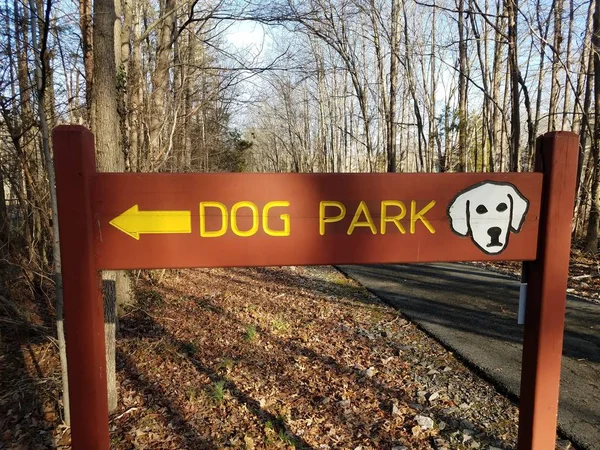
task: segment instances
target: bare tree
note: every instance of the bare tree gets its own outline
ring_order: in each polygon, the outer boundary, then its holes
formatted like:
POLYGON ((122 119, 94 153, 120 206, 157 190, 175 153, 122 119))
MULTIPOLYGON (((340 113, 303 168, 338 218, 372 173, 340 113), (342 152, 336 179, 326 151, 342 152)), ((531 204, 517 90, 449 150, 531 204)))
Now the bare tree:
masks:
POLYGON ((554 27, 553 58, 551 80, 551 88, 549 110, 549 115, 548 130, 552 131, 556 129, 560 88, 559 72, 561 67, 562 62, 561 47, 563 38, 562 31, 563 12, 564 6, 564 0, 557 0, 553 2, 554 12, 554 27))
MULTIPOLYGON (((121 131, 117 97, 117 74, 115 58, 115 24, 116 18, 114 0, 94 0, 93 49, 93 65, 94 69, 92 91, 92 129, 95 135, 98 171, 122 172, 125 168, 121 137, 121 131)), ((129 286, 126 274, 113 271, 104 271, 103 276, 107 373, 109 412, 115 411, 117 404, 116 367, 115 357, 117 320, 117 298, 128 296, 129 286)))
POLYGON ((593 159, 593 169, 591 195, 591 205, 586 240, 586 251, 593 254, 597 253, 598 247, 598 229, 600 225, 600 120, 597 119, 600 117, 600 1, 595 1, 595 10, 593 18, 593 33, 592 37, 593 53, 594 79, 594 94, 595 116, 591 152, 593 159))
POLYGON ((465 22, 465 0, 458 0, 458 45, 459 49, 458 53, 459 65, 459 91, 458 108, 459 122, 458 126, 459 138, 458 147, 459 145, 459 152, 458 163, 456 167, 457 171, 461 172, 465 171, 467 167, 466 160, 466 155, 468 143, 467 136, 468 131, 467 128, 468 119, 467 104, 467 79, 468 75, 467 70, 467 40, 465 22))
POLYGON ((518 14, 518 0, 506 0, 507 5, 506 10, 508 18, 508 53, 510 74, 511 104, 511 132, 509 160, 510 160, 510 171, 519 171, 520 151, 520 104, 519 81, 520 74, 518 56, 518 36, 517 32, 518 14))

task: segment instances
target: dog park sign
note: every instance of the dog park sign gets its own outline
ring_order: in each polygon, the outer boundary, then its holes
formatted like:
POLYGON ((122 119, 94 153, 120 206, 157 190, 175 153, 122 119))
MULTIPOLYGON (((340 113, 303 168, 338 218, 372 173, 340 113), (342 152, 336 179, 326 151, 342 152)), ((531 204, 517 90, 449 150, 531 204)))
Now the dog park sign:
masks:
POLYGON ((492 260, 527 261, 530 276, 524 338, 520 404, 519 449, 553 449, 555 438, 572 214, 577 172, 578 140, 573 133, 550 133, 538 138, 535 173, 387 174, 172 174, 96 173, 93 135, 81 126, 59 126, 53 133, 62 263, 73 449, 109 449, 107 393, 106 388, 103 303, 100 292, 99 270, 200 267, 338 264, 405 263, 492 260))

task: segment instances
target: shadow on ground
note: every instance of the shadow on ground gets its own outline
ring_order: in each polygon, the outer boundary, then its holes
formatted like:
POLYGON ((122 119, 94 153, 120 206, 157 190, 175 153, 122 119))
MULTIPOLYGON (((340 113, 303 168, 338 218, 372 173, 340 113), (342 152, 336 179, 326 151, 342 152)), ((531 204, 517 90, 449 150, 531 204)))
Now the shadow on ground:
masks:
POLYGON ((48 347, 50 343, 48 337, 54 335, 55 324, 51 321, 53 314, 49 309, 49 305, 42 292, 33 292, 37 299, 34 303, 28 304, 27 308, 38 309, 34 314, 44 321, 37 326, 21 317, 25 309, 22 305, 11 303, 2 296, 0 300, 0 412, 0 448, 4 448, 3 444, 20 445, 24 448, 33 449, 44 449, 54 446, 53 431, 61 421, 59 404, 60 380, 48 377, 48 362, 43 360, 52 355, 53 349, 48 347), (22 311, 12 310, 18 306, 22 311))
MULTIPOLYGON (((234 382, 202 361, 202 355, 195 343, 181 339, 160 323, 160 311, 146 303, 144 313, 133 315, 124 320, 121 337, 125 339, 151 339, 163 342, 169 347, 176 350, 179 356, 192 365, 198 374, 207 377, 213 383, 224 382, 227 389, 235 399, 264 424, 274 424, 277 431, 283 431, 294 440, 298 448, 313 448, 310 443, 292 431, 285 421, 261 407, 260 400, 250 395, 234 382)), ((298 341, 284 340, 270 330, 258 327, 262 343, 267 348, 272 348, 287 355, 290 365, 300 356, 307 359, 307 365, 318 367, 320 371, 338 376, 350 377, 357 385, 374 390, 382 401, 381 408, 391 413, 392 401, 399 400, 406 404, 416 401, 416 393, 399 385, 391 386, 372 378, 367 378, 354 367, 345 364, 331 355, 320 354, 298 341)), ((265 289, 271 289, 274 295, 282 295, 288 292, 302 290, 304 295, 317 297, 321 301, 354 304, 359 301, 369 305, 379 304, 378 300, 367 294, 364 288, 352 285, 336 283, 295 273, 266 268, 256 269, 230 269, 235 273, 244 277, 249 277, 255 282, 264 282, 265 289)), ((131 358, 121 351, 118 355, 119 369, 127 379, 133 382, 136 390, 153 399, 155 406, 166 412, 164 419, 182 439, 186 448, 218 448, 218 444, 202 437, 196 425, 185 420, 185 414, 176 405, 177 401, 171 394, 160 387, 160 380, 155 380, 131 358)), ((192 300, 207 314, 225 318, 228 328, 243 329, 248 326, 212 300, 211 295, 195 297, 180 289, 169 287, 161 287, 171 298, 192 300)), ((274 384, 280 374, 270 359, 269 351, 265 350, 242 362, 255 373, 264 372, 265 367, 270 367, 275 372, 264 375, 272 377, 274 384)), ((447 415, 444 408, 433 405, 427 411, 437 423, 442 420, 449 424, 457 421, 447 415)), ((247 282, 242 279, 233 279, 218 273, 210 273, 213 278, 223 277, 222 282, 239 284, 242 289, 247 282)), ((301 385, 284 388, 292 391, 292 395, 307 396, 315 395, 301 385)), ((495 437, 482 428, 474 425, 474 433, 489 441, 496 441, 495 437)), ((383 428, 369 430, 370 437, 385 440, 387 431, 383 428)), ((341 426, 348 422, 349 418, 341 412, 330 420, 341 426)), ((312 408, 317 410, 324 398, 308 398, 312 408)), ((408 417, 406 425, 408 431, 413 426, 412 417, 408 417)))

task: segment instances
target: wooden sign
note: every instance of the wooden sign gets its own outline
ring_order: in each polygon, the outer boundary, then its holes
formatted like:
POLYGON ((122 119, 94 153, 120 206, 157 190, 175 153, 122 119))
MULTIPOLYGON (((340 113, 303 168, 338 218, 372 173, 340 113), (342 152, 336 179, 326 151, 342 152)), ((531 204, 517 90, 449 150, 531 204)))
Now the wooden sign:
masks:
POLYGON ((536 254, 542 180, 541 173, 513 174, 97 174, 93 176, 92 208, 97 268, 109 269, 333 264, 453 261, 499 259, 510 260, 534 260, 536 254))
POLYGON ((104 317, 98 270, 111 269, 363 263, 386 263, 507 259, 528 261, 530 276, 524 335, 518 450, 545 450, 554 448, 573 206, 577 173, 578 137, 572 133, 549 133, 538 139, 536 173, 474 174, 96 174, 93 135, 81 126, 60 126, 53 134, 59 221, 71 415, 72 446, 74 450, 108 450, 109 443, 104 336, 104 317))

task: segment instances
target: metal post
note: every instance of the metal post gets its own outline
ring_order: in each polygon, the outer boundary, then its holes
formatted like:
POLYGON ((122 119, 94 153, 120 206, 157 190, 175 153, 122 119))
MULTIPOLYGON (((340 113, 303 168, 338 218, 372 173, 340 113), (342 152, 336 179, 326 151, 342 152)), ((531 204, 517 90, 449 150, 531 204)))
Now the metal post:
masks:
POLYGON ((517 323, 520 325, 525 325, 525 315, 527 295, 528 269, 529 263, 525 261, 522 264, 521 278, 520 283, 519 302, 517 323))
POLYGON ((568 132, 550 132, 537 139, 536 170, 544 173, 542 200, 539 227, 537 259, 529 264, 528 279, 528 291, 525 322, 522 363, 518 450, 547 450, 555 447, 564 325, 572 223, 578 160, 578 135, 568 132))
POLYGON ((108 410, 105 359, 104 321, 103 304, 100 292, 100 279, 95 266, 92 227, 93 221, 90 200, 91 177, 96 173, 93 134, 81 126, 58 126, 53 133, 60 240, 63 277, 66 347, 68 366, 72 445, 73 450, 109 450, 108 410))

